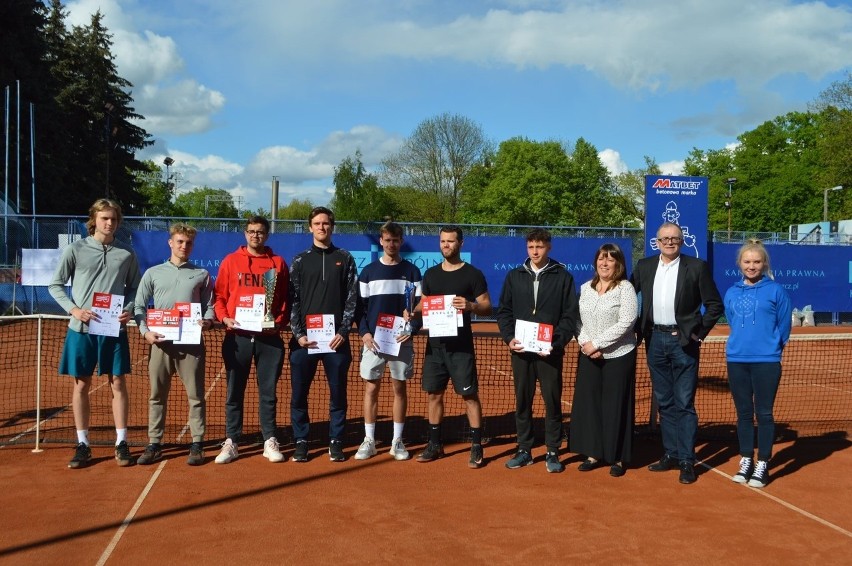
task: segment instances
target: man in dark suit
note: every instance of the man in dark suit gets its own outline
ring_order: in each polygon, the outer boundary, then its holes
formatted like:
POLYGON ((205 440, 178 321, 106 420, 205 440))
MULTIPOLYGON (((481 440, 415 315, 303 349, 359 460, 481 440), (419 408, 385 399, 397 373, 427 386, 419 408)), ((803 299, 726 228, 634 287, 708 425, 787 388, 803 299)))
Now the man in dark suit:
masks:
POLYGON ((694 404, 698 376, 700 344, 723 313, 723 304, 709 267, 704 261, 680 254, 684 239, 682 229, 676 224, 666 222, 658 229, 656 241, 660 251, 660 255, 644 258, 638 262, 631 279, 637 293, 641 293, 641 312, 638 323, 638 330, 646 343, 647 358, 652 380, 653 390, 659 409, 664 454, 660 460, 648 466, 650 471, 657 472, 680 468, 680 483, 689 484, 695 481, 694 460, 698 419, 694 404))

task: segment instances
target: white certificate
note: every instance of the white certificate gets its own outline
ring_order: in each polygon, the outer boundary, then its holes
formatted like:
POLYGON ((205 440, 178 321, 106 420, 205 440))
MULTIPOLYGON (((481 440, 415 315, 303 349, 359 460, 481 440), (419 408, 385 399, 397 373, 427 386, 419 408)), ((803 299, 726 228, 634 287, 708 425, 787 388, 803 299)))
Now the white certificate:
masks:
POLYGON ((181 332, 180 320, 181 316, 178 309, 148 309, 146 318, 146 322, 149 330, 162 335, 162 339, 173 341, 180 340, 181 332))
POLYGON ((377 346, 379 352, 398 357, 400 349, 400 342, 397 341, 397 337, 402 333, 405 322, 402 317, 381 313, 378 318, 373 338, 377 346))
POLYGON ((454 295, 438 295, 434 296, 424 296, 422 299, 422 308, 424 324, 424 328, 428 329, 430 337, 453 337, 458 336, 458 328, 463 326, 463 316, 459 310, 452 306, 454 295))
POLYGON ((94 295, 91 310, 96 316, 89 321, 89 334, 116 337, 119 335, 121 325, 118 320, 123 308, 124 297, 121 295, 115 295, 107 293, 96 293, 94 295))
POLYGON ((536 353, 549 352, 552 350, 553 331, 553 325, 544 323, 540 323, 520 320, 516 320, 515 331, 515 339, 519 341, 523 346, 523 351, 536 353))
POLYGON ((176 344, 190 344, 197 345, 201 343, 202 327, 200 326, 201 316, 201 303, 175 303, 175 307, 180 313, 180 339, 173 342, 176 344))
POLYGON ((265 294, 241 294, 238 298, 235 314, 235 319, 237 323, 237 328, 243 330, 261 332, 263 329, 262 325, 265 309, 265 294))
POLYGON ((310 342, 316 342, 316 348, 308 348, 308 353, 312 354, 329 353, 337 351, 328 346, 336 334, 335 329, 334 315, 328 314, 310 314, 306 316, 306 327, 307 337, 310 342))

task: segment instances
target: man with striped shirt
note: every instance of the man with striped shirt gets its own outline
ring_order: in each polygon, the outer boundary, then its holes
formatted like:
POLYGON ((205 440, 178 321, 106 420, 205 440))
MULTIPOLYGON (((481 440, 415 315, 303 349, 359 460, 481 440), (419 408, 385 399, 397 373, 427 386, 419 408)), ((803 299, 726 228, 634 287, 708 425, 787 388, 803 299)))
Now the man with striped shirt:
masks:
POLYGON ((393 413, 393 436, 389 454, 397 460, 407 460, 410 454, 405 448, 402 437, 407 408, 406 380, 412 376, 414 354, 412 337, 422 325, 422 318, 409 320, 416 300, 421 294, 420 286, 421 276, 419 269, 400 255, 403 238, 403 229, 398 223, 387 222, 380 229, 380 244, 384 252, 381 257, 364 268, 359 278, 359 292, 363 307, 358 329, 363 343, 360 374, 365 381, 364 408, 365 437, 355 456, 356 460, 364 460, 376 455, 375 431, 378 409, 378 398, 381 380, 387 366, 390 370, 394 392, 393 413), (395 336, 400 348, 398 354, 386 352, 376 340, 376 328, 381 315, 400 317, 409 322, 410 327, 405 327, 395 336))

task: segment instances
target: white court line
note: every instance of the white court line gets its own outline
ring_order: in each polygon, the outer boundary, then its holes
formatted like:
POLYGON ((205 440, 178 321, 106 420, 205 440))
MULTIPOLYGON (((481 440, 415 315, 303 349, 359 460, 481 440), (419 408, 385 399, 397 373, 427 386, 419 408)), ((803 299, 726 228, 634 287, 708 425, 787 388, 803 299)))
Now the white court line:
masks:
POLYGON ((799 385, 803 385, 809 387, 820 388, 836 392, 847 393, 852 394, 852 391, 849 391, 842 388, 833 387, 825 385, 810 382, 799 380, 791 380, 791 384, 799 385))
MULTIPOLYGON (((37 426, 40 427, 49 421, 60 416, 72 406, 71 404, 67 404, 67 405, 59 409, 49 416, 41 420, 38 425, 34 424, 32 426, 13 437, 6 443, 0 443, 0 448, 4 448, 11 444, 15 444, 17 440, 30 433, 36 430, 37 426)), ((106 385, 110 385, 108 380, 93 389, 90 388, 89 396, 106 385)))
MULTIPOLYGON (((805 517, 817 522, 838 532, 852 539, 852 532, 832 523, 781 499, 759 488, 753 488, 745 487, 754 493, 767 498, 805 517)), ((733 483, 733 477, 701 461, 698 464, 708 470, 716 473, 728 479, 733 483)), ((743 486, 736 484, 741 490, 743 486)))
MULTIPOLYGON (((205 401, 207 401, 209 397, 213 390, 221 379, 222 374, 223 376, 223 371, 220 369, 213 381, 211 385, 205 393, 205 401)), ((177 437, 177 442, 180 442, 190 428, 190 424, 188 420, 187 422, 183 427, 177 437)), ((224 368, 224 365, 221 367, 224 368)))
MULTIPOLYGON (((162 460, 146 486, 114 535, 111 541, 105 549, 97 563, 97 566, 103 566, 109 558, 122 538, 124 533, 134 518, 139 509, 150 492, 167 462, 167 460, 162 460)), ((204 396, 206 400, 221 379, 221 370, 204 396)), ((187 422, 177 437, 179 443, 189 428, 189 422, 187 422)))
POLYGON ((103 566, 109 558, 122 537, 125 531, 130 524, 149 493, 168 460, 163 460, 136 501, 134 505, 123 521, 121 525, 116 532, 111 541, 98 560, 97 566, 103 566))

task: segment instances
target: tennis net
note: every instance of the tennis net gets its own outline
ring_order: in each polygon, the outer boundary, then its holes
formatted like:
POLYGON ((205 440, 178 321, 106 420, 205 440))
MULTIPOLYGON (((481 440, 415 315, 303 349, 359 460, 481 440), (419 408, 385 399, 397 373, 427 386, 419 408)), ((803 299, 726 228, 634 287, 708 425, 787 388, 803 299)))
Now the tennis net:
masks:
MULTIPOLYGON (((13 443, 35 443, 38 429, 38 442, 75 443, 76 437, 71 404, 72 378, 56 374, 69 318, 46 315, 0 317, 0 446, 13 443)), ((852 428, 852 333, 794 335, 784 354, 782 381, 774 408, 778 437, 847 436, 852 428)), ((515 434, 514 412, 515 400, 508 349, 493 329, 493 324, 475 324, 475 340, 485 436, 494 441, 513 441, 515 434)), ((724 352, 726 336, 709 336, 702 348, 697 403, 701 438, 734 438, 736 417, 728 386, 724 352)), ((139 446, 147 443, 148 380, 147 365, 149 348, 134 327, 129 328, 132 368, 128 381, 130 398, 129 443, 139 446)), ((204 335, 208 350, 206 371, 207 441, 220 441, 224 438, 226 374, 221 358, 222 328, 215 328, 204 335)), ((415 373, 408 386, 408 416, 404 435, 411 442, 422 442, 427 432, 427 397, 420 387, 420 370, 426 337, 415 336, 415 373)), ((93 443, 112 443, 114 438, 110 389, 106 376, 94 377, 90 395, 91 413, 90 437, 93 443)), ((363 435, 362 403, 364 388, 359 373, 360 341, 353 333, 353 361, 349 371, 347 445, 358 445, 363 435)), ((637 434, 655 432, 650 376, 646 365, 644 347, 640 347, 637 363, 635 406, 637 434)), ((187 400, 179 378, 174 377, 167 412, 166 443, 189 443, 187 400)), ((321 364, 309 396, 312 442, 326 443, 328 436, 328 390, 321 364)), ((461 441, 469 437, 464 401, 450 391, 445 397, 444 437, 461 441)), ((278 422, 282 444, 290 442, 290 370, 286 361, 278 386, 278 422)), ((260 441, 256 382, 252 371, 245 397, 244 442, 260 441)), ((570 419, 578 353, 576 341, 570 344, 565 357, 563 400, 566 425, 570 419)), ((377 437, 390 439, 393 391, 386 376, 380 394, 377 437)), ((537 438, 542 438, 544 407, 539 397, 533 406, 537 438)))

